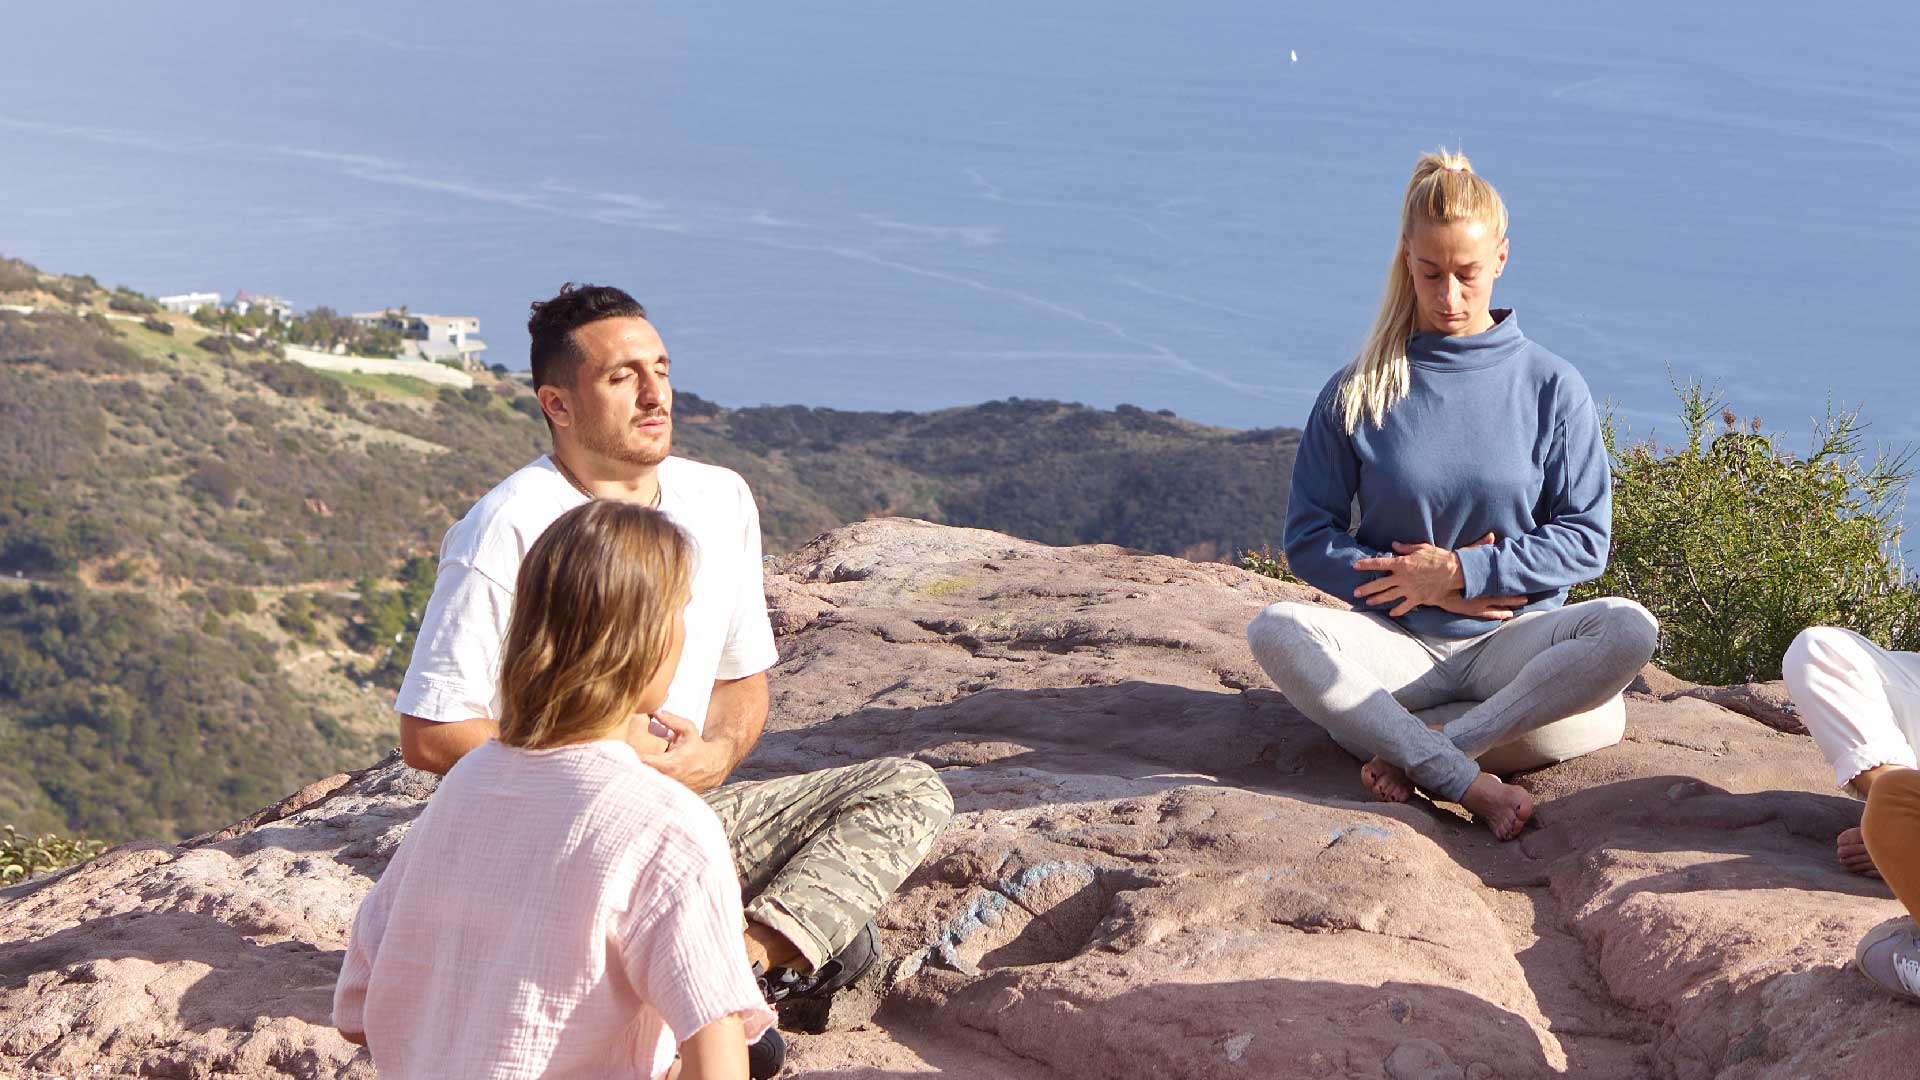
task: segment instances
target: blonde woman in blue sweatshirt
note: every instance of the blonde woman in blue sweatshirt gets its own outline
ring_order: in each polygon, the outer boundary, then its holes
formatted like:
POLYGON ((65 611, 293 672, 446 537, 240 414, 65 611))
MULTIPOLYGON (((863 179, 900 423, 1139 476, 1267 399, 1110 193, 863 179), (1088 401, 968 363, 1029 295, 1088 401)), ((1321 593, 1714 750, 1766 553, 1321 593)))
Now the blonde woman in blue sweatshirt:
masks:
POLYGON ((1400 234, 1379 313, 1362 352, 1327 384, 1308 419, 1294 468, 1284 544, 1290 570, 1316 587, 1355 605, 1351 612, 1295 602, 1274 604, 1247 629, 1253 653, 1289 701, 1365 764, 1361 781, 1379 797, 1403 802, 1415 788, 1470 809, 1504 840, 1518 835, 1534 809, 1528 792, 1480 769, 1475 758, 1540 726, 1598 707, 1622 690, 1652 655, 1657 621, 1631 600, 1608 598, 1564 606, 1569 587, 1599 577, 1607 561, 1611 523, 1610 473, 1596 412, 1585 382, 1569 363, 1523 336, 1513 311, 1491 309, 1492 285, 1508 265, 1507 212, 1499 195, 1460 153, 1423 155, 1404 196, 1400 234), (1479 702, 1435 731, 1413 714, 1454 700, 1479 702))

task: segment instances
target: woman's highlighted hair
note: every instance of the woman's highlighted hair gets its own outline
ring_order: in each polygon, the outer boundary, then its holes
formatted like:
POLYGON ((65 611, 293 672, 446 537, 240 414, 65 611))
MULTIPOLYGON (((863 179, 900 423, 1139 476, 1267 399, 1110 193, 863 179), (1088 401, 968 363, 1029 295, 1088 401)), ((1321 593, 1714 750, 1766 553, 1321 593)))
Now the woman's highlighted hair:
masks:
POLYGON ((500 679, 503 703, 499 740, 510 747, 537 749, 597 738, 631 715, 671 649, 675 616, 689 597, 693 555, 690 540, 658 511, 618 501, 594 501, 567 512, 543 533, 528 552, 520 568, 500 679))
POLYGON ((1509 222, 1504 202, 1491 184, 1474 172, 1465 154, 1443 150, 1423 155, 1415 167, 1403 201, 1399 236, 1388 272, 1383 299, 1370 332, 1339 385, 1337 403, 1344 429, 1350 434, 1358 430, 1363 418, 1379 428, 1388 409, 1407 394, 1410 380, 1407 346, 1416 329, 1416 300, 1407 260, 1408 239, 1416 226, 1476 220, 1493 228, 1498 238, 1505 238, 1509 222))

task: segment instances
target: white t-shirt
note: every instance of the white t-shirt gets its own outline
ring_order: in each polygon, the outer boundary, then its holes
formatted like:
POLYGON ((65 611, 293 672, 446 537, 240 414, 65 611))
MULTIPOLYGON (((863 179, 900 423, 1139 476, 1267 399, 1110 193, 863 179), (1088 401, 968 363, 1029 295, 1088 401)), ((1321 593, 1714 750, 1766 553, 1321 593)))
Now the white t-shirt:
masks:
POLYGON ((716 1019, 739 1015, 754 1040, 774 1021, 750 972, 742 935, 741 893, 720 821, 700 797, 643 764, 627 743, 603 740, 537 751, 510 749, 493 739, 461 758, 442 783, 358 911, 335 992, 334 1021, 343 1030, 364 1032, 382 1080, 627 1080, 664 1075, 679 1044, 716 1019))
MULTIPOLYGON (((498 680, 520 563, 534 542, 563 513, 588 501, 544 456, 501 481, 450 529, 443 542, 437 579, 395 707, 398 712, 438 723, 500 716, 498 680)), ((744 678, 770 668, 778 659, 766 607, 758 512, 745 480, 731 470, 671 456, 658 466, 662 511, 693 539, 697 557, 683 653, 663 708, 702 729, 715 681, 744 678)))

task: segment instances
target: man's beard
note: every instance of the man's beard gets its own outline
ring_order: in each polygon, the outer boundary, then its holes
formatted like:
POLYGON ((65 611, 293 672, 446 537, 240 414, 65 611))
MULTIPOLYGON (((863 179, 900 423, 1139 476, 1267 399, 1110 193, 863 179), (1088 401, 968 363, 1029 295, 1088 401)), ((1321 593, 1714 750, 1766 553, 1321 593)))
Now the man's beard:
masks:
POLYGON ((656 448, 635 448, 623 441, 616 432, 606 427, 596 426, 582 432, 582 442, 589 451, 605 459, 642 467, 658 466, 671 452, 671 427, 667 439, 656 448))

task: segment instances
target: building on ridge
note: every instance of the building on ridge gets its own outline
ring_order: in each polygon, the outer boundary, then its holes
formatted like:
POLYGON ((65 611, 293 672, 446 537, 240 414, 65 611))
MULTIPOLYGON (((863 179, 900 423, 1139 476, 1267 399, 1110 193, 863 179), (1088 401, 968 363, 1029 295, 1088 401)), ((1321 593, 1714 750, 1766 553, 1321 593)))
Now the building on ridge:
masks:
POLYGON ((399 333, 408 352, 422 360, 456 363, 469 371, 484 366, 481 355, 488 346, 478 338, 479 319, 471 316, 446 316, 412 313, 403 307, 354 314, 350 317, 356 325, 370 329, 387 329, 399 333))
POLYGON ((205 307, 221 308, 221 295, 213 292, 194 292, 167 296, 156 297, 156 301, 163 309, 174 313, 190 315, 205 307))
POLYGON ((291 304, 282 298, 265 294, 251 295, 243 289, 236 293, 234 300, 227 308, 235 314, 244 316, 253 310, 261 310, 283 324, 291 323, 293 319, 293 309, 291 304))

